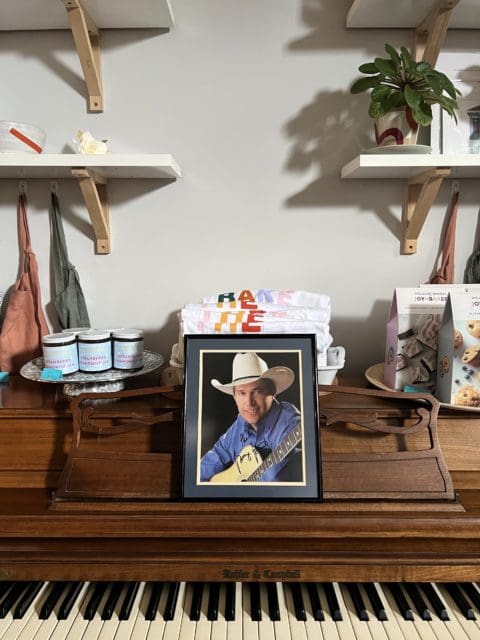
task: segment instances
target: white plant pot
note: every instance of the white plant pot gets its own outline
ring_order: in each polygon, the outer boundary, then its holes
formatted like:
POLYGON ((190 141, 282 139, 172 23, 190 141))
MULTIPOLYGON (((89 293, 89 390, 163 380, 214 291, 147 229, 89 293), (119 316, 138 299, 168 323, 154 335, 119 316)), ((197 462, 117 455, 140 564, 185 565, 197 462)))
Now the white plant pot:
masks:
POLYGON ((406 116, 406 112, 403 110, 393 111, 375 120, 375 137, 377 146, 386 146, 411 145, 416 144, 418 131, 418 126, 414 121, 409 122, 406 116))

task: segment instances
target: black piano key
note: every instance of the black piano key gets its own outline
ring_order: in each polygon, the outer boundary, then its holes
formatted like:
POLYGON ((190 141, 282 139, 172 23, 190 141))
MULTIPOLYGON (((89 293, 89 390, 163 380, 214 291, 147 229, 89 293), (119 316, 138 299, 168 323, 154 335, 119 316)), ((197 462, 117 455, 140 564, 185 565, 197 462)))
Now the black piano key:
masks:
POLYGON ((261 621, 262 619, 261 603, 260 594, 260 586, 258 582, 253 582, 249 584, 250 588, 250 607, 251 619, 255 621, 261 621))
POLYGON ((152 583, 150 597, 147 606, 145 614, 145 619, 151 621, 155 620, 157 613, 160 599, 164 584, 165 583, 157 581, 152 583))
POLYGON ((163 617, 165 621, 170 621, 174 619, 175 612, 179 593, 180 583, 178 582, 171 582, 169 585, 169 589, 166 602, 165 609, 163 613, 163 617))
POLYGON ((203 582, 194 582, 192 590, 192 597, 190 613, 189 614, 190 620, 194 621, 198 621, 200 619, 202 596, 203 592, 204 584, 203 582))
POLYGON ((127 587, 120 611, 119 616, 119 620, 128 620, 130 616, 133 606, 135 598, 138 592, 140 586, 140 582, 127 582, 127 587))
POLYGON ((459 585, 466 594, 473 605, 474 605, 478 612, 480 612, 480 593, 473 583, 469 582, 463 582, 459 585))
POLYGON ((365 583, 364 585, 365 591, 370 602, 374 612, 377 619, 381 621, 387 621, 388 619, 385 607, 375 586, 373 583, 365 583))
POLYGON ((0 581, 0 600, 5 595, 12 586, 14 583, 10 581, 0 581))
POLYGON ((17 603, 13 612, 13 619, 21 619, 25 614, 27 610, 30 606, 40 590, 45 583, 41 581, 37 581, 29 584, 28 585, 20 599, 17 603))
POLYGON ((360 621, 369 621, 369 618, 367 610, 359 588, 356 583, 346 583, 346 587, 348 590, 354 606, 357 615, 360 621))
POLYGON ((220 592, 220 583, 216 582, 210 584, 207 608, 207 620, 213 621, 218 619, 219 598, 220 592))
POLYGON ((312 614, 315 620, 324 622, 325 618, 317 588, 315 583, 308 582, 306 584, 310 602, 312 610, 312 614))
POLYGON ((57 603, 66 589, 68 583, 63 581, 59 582, 55 582, 41 609, 40 608, 39 618, 45 620, 51 615, 57 603))
POLYGON ((430 583, 421 583, 420 586, 425 595, 436 614, 441 620, 446 621, 450 620, 447 607, 446 605, 439 596, 437 592, 434 588, 430 583))
POLYGON ((426 602, 416 584, 410 583, 404 583, 404 587, 414 606, 422 620, 431 620, 431 614, 428 608, 427 602, 426 602))
POLYGON ((306 621, 306 614, 305 607, 301 590, 301 585, 298 583, 292 582, 288 583, 291 591, 294 607, 295 615, 298 621, 306 621))
POLYGON ((413 611, 410 606, 399 584, 400 583, 385 583, 390 592, 403 618, 407 621, 413 621, 414 619, 413 611))
POLYGON ((28 582, 14 582, 10 590, 6 594, 0 603, 0 619, 5 618, 8 613, 15 604, 25 590, 29 584, 28 582))
POLYGON ((475 614, 471 605, 467 600, 456 584, 452 583, 443 583, 443 587, 449 594, 459 608, 462 614, 466 619, 471 620, 476 620, 475 614))
POLYGON ((126 583, 119 581, 121 582, 113 582, 102 612, 101 617, 102 620, 109 620, 111 619, 116 607, 122 591, 126 583))
POLYGON ((109 584, 108 582, 97 582, 94 586, 93 591, 85 607, 84 619, 89 620, 93 619, 97 611, 103 596, 104 595, 109 584))
POLYGON ((280 621, 280 607, 279 603, 277 587, 276 583, 266 583, 267 597, 269 616, 271 621, 280 621))
POLYGON ((72 582, 69 586, 66 594, 63 600, 60 605, 57 616, 59 620, 64 620, 68 617, 82 589, 84 582, 72 582))
POLYGON ((336 595, 334 588, 332 584, 328 582, 322 582, 321 585, 324 591, 326 597, 329 610, 331 616, 334 621, 343 621, 343 616, 341 610, 340 604, 336 595))
POLYGON ((226 621, 235 621, 235 600, 236 594, 235 583, 229 582, 225 584, 226 593, 225 596, 225 617, 224 615, 226 621))

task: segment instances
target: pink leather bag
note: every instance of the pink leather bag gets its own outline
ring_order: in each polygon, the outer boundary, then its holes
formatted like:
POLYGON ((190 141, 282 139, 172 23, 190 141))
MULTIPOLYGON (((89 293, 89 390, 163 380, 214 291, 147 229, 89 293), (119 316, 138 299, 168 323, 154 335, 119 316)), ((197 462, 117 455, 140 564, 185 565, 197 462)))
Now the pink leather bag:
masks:
POLYGON ((49 332, 42 308, 37 262, 31 247, 26 208, 26 196, 22 194, 18 198, 17 214, 20 251, 20 263, 19 276, 10 294, 0 334, 0 370, 12 373, 18 373, 22 365, 35 357, 41 355, 41 337, 49 332))
POLYGON ((441 250, 442 258, 441 263, 436 272, 430 278, 427 282, 429 284, 454 284, 455 234, 457 218, 459 193, 455 191, 452 197, 447 227, 445 233, 441 250))

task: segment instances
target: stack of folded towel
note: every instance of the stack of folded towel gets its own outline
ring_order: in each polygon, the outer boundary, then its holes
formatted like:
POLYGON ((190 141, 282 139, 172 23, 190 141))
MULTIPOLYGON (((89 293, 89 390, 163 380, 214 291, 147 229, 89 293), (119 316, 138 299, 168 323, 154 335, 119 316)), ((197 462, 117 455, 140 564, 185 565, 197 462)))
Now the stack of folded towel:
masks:
POLYGON ((327 363, 327 350, 333 341, 330 332, 331 303, 330 297, 324 294, 293 290, 281 290, 259 289, 224 293, 203 297, 200 303, 185 305, 179 313, 179 341, 173 347, 170 363, 172 367, 183 368, 184 363, 183 344, 183 336, 189 334, 205 334, 266 333, 315 334, 317 345, 317 367, 324 367, 327 363))

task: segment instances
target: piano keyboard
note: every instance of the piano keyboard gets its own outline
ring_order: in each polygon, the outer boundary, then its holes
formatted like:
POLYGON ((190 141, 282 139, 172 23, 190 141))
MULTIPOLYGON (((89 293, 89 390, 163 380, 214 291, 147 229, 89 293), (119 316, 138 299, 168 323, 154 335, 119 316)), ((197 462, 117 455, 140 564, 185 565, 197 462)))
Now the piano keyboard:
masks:
POLYGON ((480 640, 480 589, 477 583, 237 583, 84 582, 0 582, 0 640, 175 640, 378 640, 480 640))

